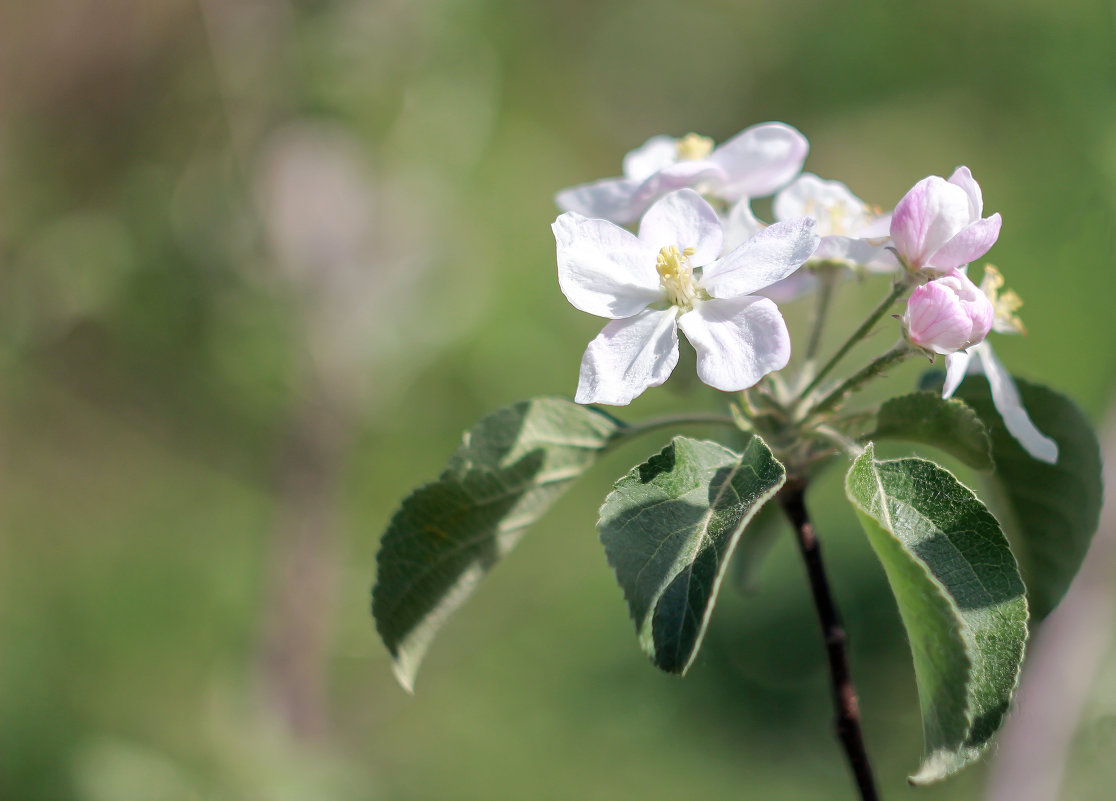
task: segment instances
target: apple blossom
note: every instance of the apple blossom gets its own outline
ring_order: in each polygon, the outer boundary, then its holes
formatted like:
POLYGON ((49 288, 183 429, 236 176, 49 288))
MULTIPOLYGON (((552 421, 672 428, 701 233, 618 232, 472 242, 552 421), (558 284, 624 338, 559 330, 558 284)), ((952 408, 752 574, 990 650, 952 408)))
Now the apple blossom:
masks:
POLYGON ((716 147, 712 139, 691 133, 679 139, 661 135, 653 137, 640 147, 624 156, 622 167, 623 175, 573 187, 557 193, 556 203, 563 210, 624 225, 635 222, 654 201, 672 191, 682 188, 694 188, 707 195, 732 203, 748 197, 764 197, 784 186, 800 172, 808 150, 808 141, 795 129, 782 123, 772 122, 750 127, 716 147))
POLYGON ((999 213, 982 219, 983 203, 981 190, 968 168, 963 166, 957 168, 948 181, 938 176, 930 176, 918 182, 897 204, 891 221, 890 232, 894 248, 909 270, 929 269, 944 272, 964 265, 984 255, 996 241, 1002 225, 999 213))
POLYGON ((775 302, 752 294, 791 274, 812 254, 818 243, 814 219, 802 218, 774 224, 722 257, 723 227, 713 208, 693 190, 684 188, 667 195, 646 211, 636 236, 613 223, 566 211, 552 225, 556 240, 559 283, 572 305, 588 313, 612 319, 589 345, 582 360, 576 401, 624 406, 649 387, 664 383, 677 363, 679 327, 697 351, 697 372, 703 383, 728 392, 754 386, 764 375, 787 366, 790 354, 790 335, 775 302))
MULTIPOLYGON (((821 237, 819 247, 803 269, 765 291, 765 295, 779 302, 790 301, 812 289, 817 282, 817 277, 809 268, 811 264, 825 261, 863 267, 872 272, 890 272, 898 267, 894 257, 887 249, 891 214, 872 209, 850 191, 844 183, 832 180, 824 180, 811 173, 804 173, 776 195, 773 208, 775 220, 783 220, 801 216, 812 216, 818 221, 817 233, 821 237)), ((729 232, 745 232, 747 227, 744 210, 737 204, 730 213, 729 232)))
POLYGON ((938 354, 951 354, 981 342, 992 328, 995 308, 989 298, 961 270, 953 269, 943 277, 916 288, 909 298, 903 320, 908 338, 915 345, 938 354))
MULTIPOLYGON (((951 398, 968 372, 981 372, 987 377, 994 406, 1000 414, 1008 431, 1033 458, 1052 464, 1058 460, 1058 447, 1056 442, 1039 431, 1024 408, 1017 388, 1010 374, 996 356, 992 347, 987 341, 981 342, 965 351, 957 351, 946 356, 947 370, 942 397, 951 398)), ((987 264, 980 288, 993 310, 991 330, 1001 333, 1023 334, 1024 328, 1016 313, 1022 302, 1018 295, 1012 291, 1001 292, 1005 280, 995 267, 987 264)))

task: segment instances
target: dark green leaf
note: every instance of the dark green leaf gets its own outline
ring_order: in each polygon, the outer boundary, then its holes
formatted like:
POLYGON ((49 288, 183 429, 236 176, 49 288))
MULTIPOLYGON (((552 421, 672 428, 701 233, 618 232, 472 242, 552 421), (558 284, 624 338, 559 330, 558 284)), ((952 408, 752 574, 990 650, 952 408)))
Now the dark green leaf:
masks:
POLYGON ((959 399, 943 400, 937 392, 918 392, 891 399, 883 404, 877 416, 876 429, 864 440, 893 439, 918 442, 934 446, 955 456, 963 462, 979 470, 991 470, 993 466, 990 438, 985 426, 975 411, 959 399))
POLYGON ((928 783, 948 776, 979 755, 1003 721, 1016 685, 1027 634, 1027 607, 1024 588, 1013 556, 997 522, 975 495, 942 467, 918 458, 876 461, 871 444, 851 467, 846 479, 846 493, 854 505, 871 544, 883 564, 910 641, 924 725, 925 753, 919 771, 910 779, 914 783, 928 783))
POLYGON ((986 377, 970 374, 956 393, 978 412, 991 434, 996 471, 989 481, 996 506, 1019 563, 1028 591, 1032 615, 1041 620, 1058 604, 1079 568, 1098 525, 1102 496, 1100 448, 1093 427, 1073 401, 1051 389, 1015 378, 1025 408, 1038 429, 1058 442, 1059 456, 1055 466, 1031 458, 1008 432, 993 405, 986 377))
POLYGON ((430 641, 444 622, 469 596, 489 569, 515 545, 521 535, 615 438, 622 425, 600 411, 559 398, 542 398, 515 404, 489 415, 468 432, 441 478, 410 495, 393 517, 380 546, 372 609, 380 635, 393 657, 396 677, 409 690, 430 641))
POLYGON ((752 438, 742 456, 714 442, 676 437, 665 449, 618 481, 602 507, 598 527, 608 560, 624 592, 643 649, 660 669, 683 675, 694 660, 707 626, 725 570, 742 531, 754 514, 785 483, 785 470, 758 436, 752 438))

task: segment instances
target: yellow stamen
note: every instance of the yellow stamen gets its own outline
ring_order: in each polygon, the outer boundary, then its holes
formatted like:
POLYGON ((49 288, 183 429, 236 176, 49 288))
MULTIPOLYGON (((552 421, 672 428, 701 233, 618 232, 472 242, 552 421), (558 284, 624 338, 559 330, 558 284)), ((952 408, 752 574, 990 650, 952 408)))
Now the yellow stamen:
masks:
POLYGON ((687 260, 697 251, 690 246, 680 251, 674 245, 661 248, 657 258, 656 269, 660 277, 660 283, 672 304, 686 309, 692 308, 697 292, 693 278, 693 272, 687 260))
POLYGON ((711 138, 702 136, 691 132, 676 142, 676 153, 678 161, 699 160, 708 157, 714 148, 714 142, 711 138))
POLYGON ((1023 303, 1019 295, 1011 290, 1001 291, 1005 282, 1004 278, 997 268, 990 264, 985 266, 985 270, 980 288, 992 303, 994 310, 994 330, 1001 333, 1011 333, 1026 334, 1025 327, 1016 313, 1023 303))

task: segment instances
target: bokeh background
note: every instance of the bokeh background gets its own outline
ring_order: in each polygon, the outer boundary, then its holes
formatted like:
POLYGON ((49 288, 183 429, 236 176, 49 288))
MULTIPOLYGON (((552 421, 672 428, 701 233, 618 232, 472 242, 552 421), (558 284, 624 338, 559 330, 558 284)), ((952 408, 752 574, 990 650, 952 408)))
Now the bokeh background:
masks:
MULTIPOLYGON (((890 208, 917 179, 969 164, 1005 224, 992 257, 1024 299, 1029 336, 995 343, 1012 370, 1067 391, 1099 423, 1111 401, 1115 382, 1116 14, 1110 1, 954 0, 914 4, 807 0, 552 2, 520 0, 3 0, 0 28, 0 798, 24 801, 458 799, 845 799, 854 793, 833 737, 823 652, 790 538, 777 543, 754 594, 724 591, 701 657, 684 681, 659 674, 641 655, 594 531, 596 507, 612 480, 662 444, 648 438, 606 459, 537 526, 442 633, 409 697, 395 684, 367 609, 378 540, 400 498, 439 471, 462 431, 490 409, 530 395, 573 393, 581 350, 602 324, 570 307, 556 288, 551 224, 557 188, 618 173, 621 155, 653 134, 697 131, 722 140, 749 124, 778 118, 799 127, 813 143, 806 169, 844 181, 865 200, 890 208)), ((905 786, 922 748, 911 662, 885 582, 841 497, 837 470, 811 496, 851 638, 869 745, 886 798, 969 799, 988 793, 989 760, 930 790, 905 786)), ((1110 615, 1086 623, 1096 659, 1037 685, 1068 722, 1063 799, 1108 799, 1116 779, 1116 671, 1110 615)), ((633 404, 628 419, 710 400, 681 375, 633 404)), ((843 287, 834 339, 886 290, 869 283, 843 287)), ((892 376, 895 393, 914 382, 911 370, 892 376)), ((798 336, 809 310, 787 308, 798 336)))

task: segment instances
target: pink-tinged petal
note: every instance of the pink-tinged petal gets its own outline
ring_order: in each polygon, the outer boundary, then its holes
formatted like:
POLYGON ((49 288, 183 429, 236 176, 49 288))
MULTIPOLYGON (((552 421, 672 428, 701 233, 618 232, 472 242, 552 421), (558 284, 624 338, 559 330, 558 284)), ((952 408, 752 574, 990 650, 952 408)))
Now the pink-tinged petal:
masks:
POLYGON ((909 298, 903 319, 909 338, 914 344, 941 354, 947 354, 963 348, 970 344, 970 335, 973 325, 963 306, 959 301, 956 293, 938 280, 916 288, 909 298))
POLYGON ((596 182, 579 185, 560 191, 555 197, 555 204, 564 211, 574 212, 590 218, 609 220, 618 224, 627 224, 636 220, 645 207, 641 208, 636 204, 636 193, 643 182, 624 178, 608 178, 596 182))
POLYGON ((990 345, 985 343, 973 349, 979 356, 981 367, 988 380, 994 405, 999 412, 1008 431, 1033 458, 1054 465, 1058 458, 1058 446, 1054 440, 1042 434, 1032 422, 1023 406, 1016 386, 1010 374, 995 355, 990 345))
POLYGON ((965 166, 959 166, 949 178, 949 183, 961 187, 965 192, 969 201, 970 220, 975 221, 981 218, 983 210, 982 190, 973 177, 970 170, 965 166))
POLYGON ((819 243, 815 230, 816 222, 813 218, 803 217, 772 224, 724 257, 705 268, 701 281, 702 287, 714 297, 727 298, 750 294, 785 278, 791 274, 814 253, 819 243))
POLYGON ((669 136, 659 135, 650 138, 640 147, 627 153, 622 162, 622 171, 625 178, 643 181, 655 173, 676 162, 678 147, 675 139, 669 136))
POLYGON ((581 363, 578 389, 575 398, 578 403, 597 403, 611 405, 626 405, 648 388, 665 382, 678 362, 677 308, 664 310, 647 310, 631 318, 611 321, 588 346, 581 363))
POLYGON ((675 190, 696 186, 700 184, 722 182, 724 174, 720 167, 707 160, 695 160, 675 163, 651 175, 636 188, 632 200, 632 208, 638 210, 636 216, 628 222, 633 222, 646 211, 658 199, 675 190))
POLYGON ((962 189, 937 176, 929 176, 916 184, 900 201, 894 210, 890 228, 890 234, 895 247, 913 269, 918 269, 927 264, 937 250, 961 231, 971 222, 968 209, 969 199, 962 189))
POLYGON ((639 239, 656 250, 672 245, 681 250, 692 247, 695 251, 690 257, 691 267, 699 267, 716 259, 721 253, 723 242, 723 234, 721 222, 713 208, 696 192, 690 189, 681 189, 667 195, 651 206, 641 220, 638 233, 639 239))
POLYGON ((785 124, 774 122, 751 126, 714 149, 709 159, 721 167, 725 174, 724 184, 715 189, 718 195, 732 201, 745 197, 766 197, 786 185, 800 172, 809 149, 808 141, 799 131, 785 124))
POLYGON ((636 314, 651 304, 663 299, 659 278, 655 267, 658 251, 625 230, 604 220, 586 218, 572 211, 559 216, 552 226, 556 241, 559 284, 568 300, 577 308, 588 313, 607 318, 625 318, 636 314))
POLYGON ((740 297, 728 299, 717 299, 696 303, 693 309, 680 317, 678 323, 697 352, 697 373, 703 382, 722 391, 739 391, 755 385, 762 377, 787 365, 791 351, 790 337, 784 320, 775 303, 767 298, 740 297))
POLYGON ((799 268, 789 276, 769 286, 757 291, 757 294, 770 299, 780 305, 792 302, 814 291, 818 284, 818 277, 811 269, 799 268))
POLYGON ((998 238, 1001 227, 1001 216, 997 213, 988 218, 978 220, 960 232, 929 257, 928 264, 939 270, 946 270, 962 266, 981 257, 991 248, 998 238))
POLYGON ((972 356, 972 351, 980 346, 974 346, 974 348, 966 351, 959 351, 946 355, 946 374, 942 394, 943 399, 951 398, 967 373, 972 356))
POLYGON ((755 217, 748 198, 744 198, 732 205, 725 223, 723 252, 727 254, 764 229, 766 225, 755 217))

